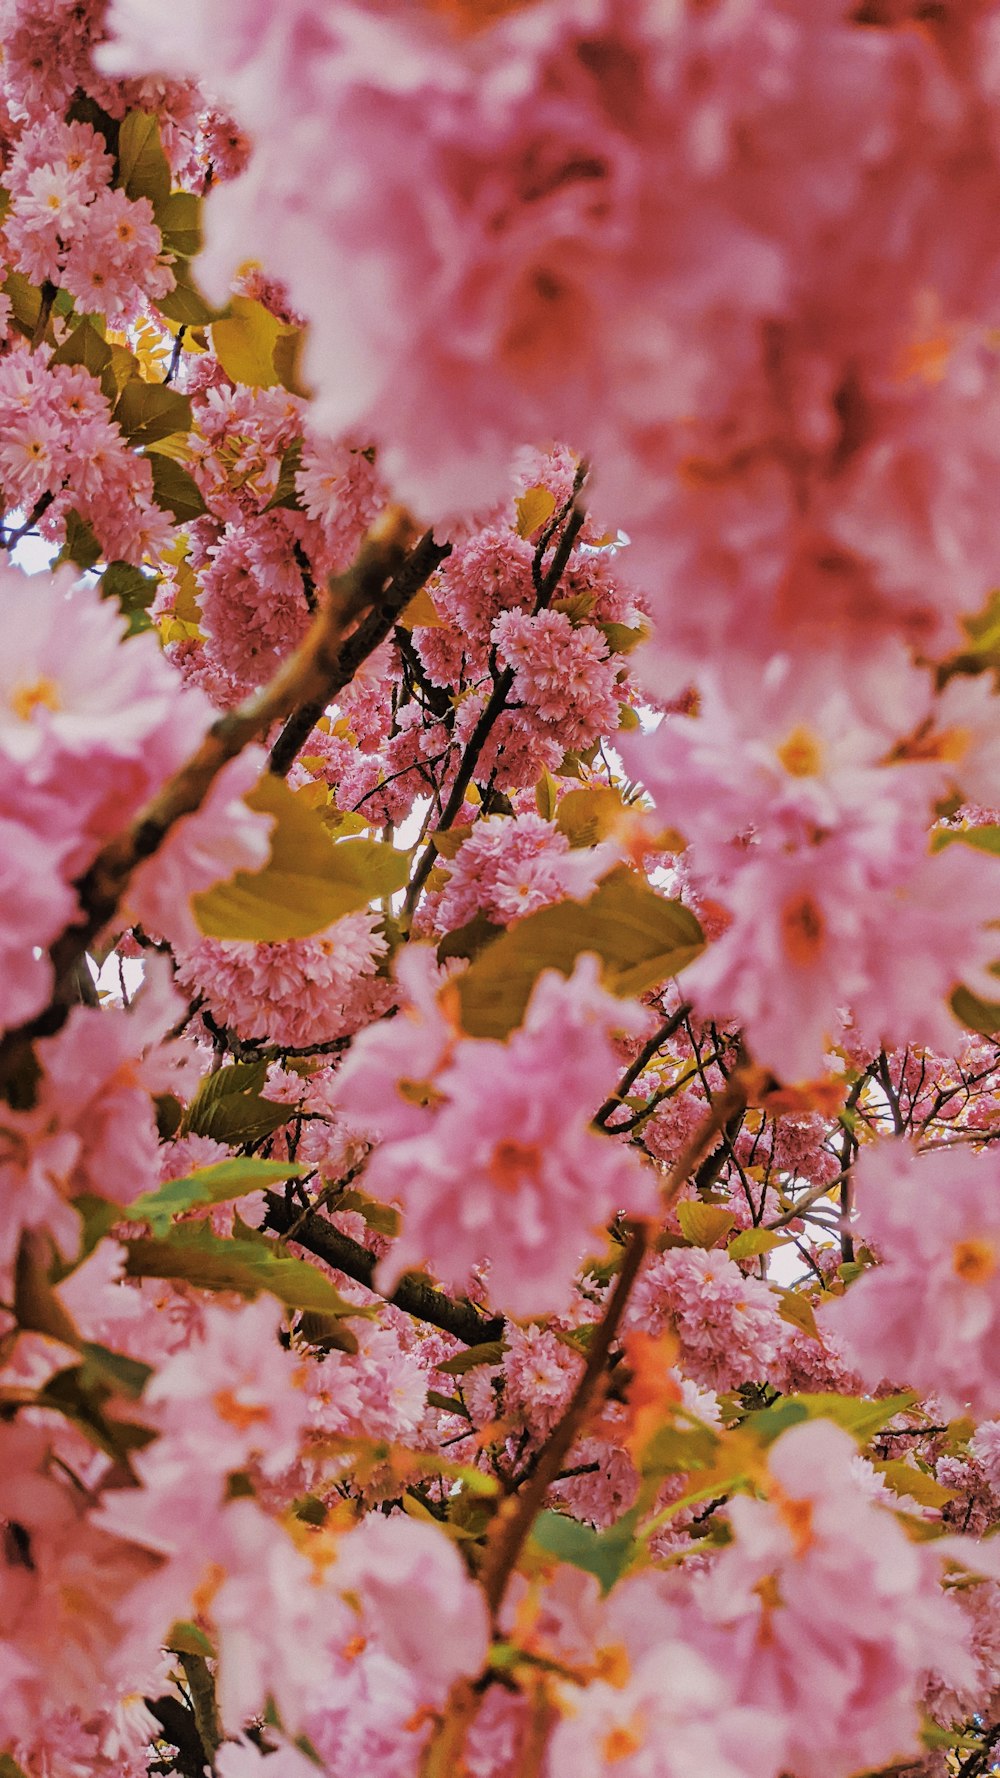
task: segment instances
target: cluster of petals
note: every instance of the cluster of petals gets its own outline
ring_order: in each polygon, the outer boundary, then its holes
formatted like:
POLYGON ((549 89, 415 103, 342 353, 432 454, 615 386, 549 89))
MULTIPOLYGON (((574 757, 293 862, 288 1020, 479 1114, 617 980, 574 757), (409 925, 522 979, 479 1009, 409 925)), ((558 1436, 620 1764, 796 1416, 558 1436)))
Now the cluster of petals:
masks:
POLYGON ((72 507, 93 530, 106 559, 140 564, 147 555, 155 555, 170 542, 171 522, 154 500, 150 461, 129 449, 98 382, 82 366, 51 363, 46 348, 33 353, 21 342, 0 359, 0 479, 5 507, 31 513, 42 503, 41 530, 50 541, 64 541, 67 513, 72 507))
POLYGON ((746 1276, 723 1251, 677 1247, 656 1256, 643 1268, 627 1312, 629 1323, 654 1334, 671 1327, 680 1342, 680 1362, 686 1375, 703 1386, 717 1390, 738 1389, 742 1384, 774 1376, 788 1340, 789 1329, 779 1316, 776 1298, 762 1280, 746 1276))
POLYGON ((933 1671, 958 1684, 975 1682, 976 1672, 961 1611, 941 1590, 942 1563, 931 1546, 912 1541, 890 1511, 870 1498, 856 1468, 856 1447, 848 1434, 828 1421, 818 1420, 785 1431, 767 1454, 770 1482, 767 1500, 736 1496, 726 1508, 735 1538, 695 1583, 695 1600, 709 1622, 728 1632, 729 1661, 740 1674, 740 1693, 782 1725, 786 1745, 777 1769, 812 1778, 844 1778, 920 1752, 921 1706, 926 1675, 933 1671))
POLYGON ((444 865, 449 880, 437 899, 433 914, 434 926, 441 931, 461 927, 479 914, 496 925, 506 926, 546 905, 568 898, 585 900, 614 859, 613 847, 571 850, 568 839, 554 823, 530 811, 510 817, 486 817, 478 821, 453 858, 444 865))
POLYGON ((4 227, 6 250, 33 283, 48 282, 69 292, 83 313, 98 312, 117 323, 135 318, 146 296, 155 300, 174 288, 175 277, 163 254, 163 241, 148 197, 133 198, 110 184, 114 164, 103 140, 89 123, 65 123, 58 117, 30 125, 22 134, 5 173, 12 201, 4 227))
POLYGON ((934 1396, 951 1413, 987 1417, 1000 1411, 1000 1370, 996 1356, 1000 1321, 1000 1197, 996 1167, 990 1153, 961 1145, 920 1155, 906 1142, 889 1140, 863 1148, 855 1167, 854 1201, 860 1235, 879 1255, 880 1262, 822 1311, 822 1321, 841 1343, 868 1387, 894 1381, 934 1396))
POLYGON ((376 983, 375 972, 387 944, 372 913, 361 912, 345 916, 311 938, 274 944, 200 938, 179 948, 178 981, 194 995, 201 995, 216 1021, 245 1037, 294 1048, 324 1043, 354 1031, 378 1011, 379 985, 385 989, 382 1000, 389 1001, 388 983, 376 983))
MULTIPOLYGON (((123 621, 113 602, 103 601, 96 588, 75 584, 72 570, 31 577, 9 568, 1 577, 10 638, 0 669, 0 753, 5 769, 2 869, 7 895, 0 945, 5 964, 0 1023, 16 1025, 40 1010, 52 986, 51 964, 43 950, 71 920, 77 906, 74 885, 102 844, 125 823, 196 748, 208 727, 212 709, 200 694, 183 688, 150 634, 123 640, 123 621)), ((235 796, 230 774, 215 805, 181 825, 163 854, 164 886, 181 899, 240 866, 259 867, 266 820, 252 815, 235 796)), ((156 901, 157 861, 144 868, 139 892, 145 906, 156 901)), ((237 767, 238 789, 247 788, 243 763, 237 767)))
POLYGON ((823 688, 818 667, 802 672, 787 658, 774 658, 759 681, 759 699, 751 704, 745 682, 705 677, 698 715, 666 715, 654 735, 628 737, 621 751, 655 797, 659 813, 690 839, 693 878, 726 911, 726 927, 687 974, 686 985, 704 1011, 742 1024, 757 1059, 788 1080, 816 1076, 849 1008, 857 1030, 875 1047, 916 1042, 947 1050, 956 1030, 946 1002, 962 981, 986 997, 997 946, 991 927, 1000 909, 1000 883, 983 859, 959 844, 932 858, 927 835, 935 798, 943 795, 963 768, 945 757, 962 739, 973 770, 989 744, 981 698, 960 697, 940 715, 941 731, 925 757, 886 763, 894 734, 924 727, 933 719, 928 690, 899 656, 888 655, 882 712, 837 687, 823 688))
POLYGON ((907 7, 853 15, 832 0, 735 0, 709 9, 607 0, 491 9, 479 30, 452 31, 441 7, 291 4, 278 16, 227 10, 222 31, 194 3, 166 16, 147 0, 115 0, 109 65, 184 73, 207 67, 256 138, 248 172, 212 198, 206 268, 221 292, 249 242, 259 241, 312 325, 307 366, 329 428, 373 437, 392 488, 429 520, 497 498, 512 449, 557 434, 595 462, 606 501, 666 590, 659 596, 678 662, 750 626, 755 637, 789 626, 832 636, 881 619, 938 639, 990 591, 999 538, 987 514, 998 455, 990 404, 999 270, 990 225, 1000 191, 996 61, 990 7, 913 30, 907 7), (941 432, 948 433, 947 475, 939 473, 941 432))
POLYGON ((341 1071, 338 1097, 342 1111, 381 1138, 365 1173, 366 1190, 403 1208, 403 1231, 378 1269, 380 1286, 389 1286, 408 1268, 429 1264, 443 1282, 464 1291, 476 1266, 490 1260, 490 1295, 495 1304, 517 1317, 568 1306, 575 1273, 586 1254, 604 1247, 604 1226, 618 1210, 649 1216, 655 1211, 655 1181, 635 1155, 591 1128, 590 1119, 615 1082, 618 1064, 609 1034, 644 1019, 642 1012, 614 999, 598 985, 596 958, 580 958, 570 979, 545 971, 536 984, 523 1022, 506 1042, 464 1037, 448 1017, 449 986, 440 995, 432 953, 414 947, 400 966, 400 983, 412 1003, 396 1019, 361 1033, 341 1071))

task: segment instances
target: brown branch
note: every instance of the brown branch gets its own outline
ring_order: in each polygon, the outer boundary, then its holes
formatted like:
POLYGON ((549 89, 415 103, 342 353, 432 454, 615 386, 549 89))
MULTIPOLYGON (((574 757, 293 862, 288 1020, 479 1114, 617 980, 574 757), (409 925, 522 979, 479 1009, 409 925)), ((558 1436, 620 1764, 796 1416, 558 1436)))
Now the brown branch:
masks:
POLYGON ((690 1003, 685 1002, 656 1029, 625 1072, 615 1091, 600 1107, 593 1121, 603 1128, 615 1111, 621 1108, 624 1100, 633 1085, 660 1049, 676 1032, 692 1010, 690 1003))
POLYGON ((28 1059, 32 1041, 60 1029, 67 1015, 67 985, 78 960, 114 916, 137 867, 154 854, 177 820, 198 810, 223 766, 275 723, 308 705, 323 704, 351 677, 362 657, 358 619, 379 603, 391 578, 401 573, 412 532, 410 517, 399 507, 386 510, 367 535, 351 568, 331 582, 327 597, 303 641, 266 687, 214 722, 199 749, 161 788, 126 830, 107 843, 76 886, 81 916, 54 941, 49 953, 55 980, 55 992, 50 1006, 33 1020, 6 1035, 0 1045, 0 1091, 4 1090, 28 1059))
MULTIPOLYGON (((373 1278, 377 1259, 368 1249, 337 1229, 325 1218, 311 1211, 304 1215, 277 1193, 266 1192, 267 1212, 264 1226, 284 1236, 292 1232, 295 1243, 375 1292, 373 1278)), ((400 1281, 396 1289, 386 1300, 415 1318, 440 1328, 470 1346, 502 1338, 505 1323, 501 1316, 486 1318, 471 1303, 450 1298, 418 1275, 408 1273, 400 1281)))
POLYGON ((615 1285, 601 1322, 597 1326, 589 1346, 585 1368, 564 1415, 552 1433, 525 1488, 502 1505, 494 1521, 480 1580, 495 1619, 523 1545, 552 1483, 558 1478, 565 1458, 577 1436, 591 1407, 625 1308, 646 1249, 647 1234, 644 1225, 633 1225, 615 1285))
MULTIPOLYGON (((402 917, 403 927, 408 927, 437 856, 435 837, 452 826, 461 810, 481 754, 494 725, 505 707, 514 683, 514 670, 508 667, 498 674, 493 656, 494 687, 474 728, 437 828, 428 840, 407 891, 402 917)), ((535 614, 547 607, 558 586, 586 519, 585 512, 575 504, 587 472, 585 465, 581 465, 574 482, 572 495, 550 526, 536 552, 535 563, 539 564, 545 546, 555 527, 568 515, 566 524, 551 563, 540 582, 536 574, 537 597, 535 614)))
POLYGON ((396 569, 387 587, 367 603, 372 606, 366 618, 340 648, 336 668, 315 698, 303 700, 288 718, 271 752, 269 766, 273 773, 283 776, 289 771, 299 751, 332 698, 350 682, 361 663, 387 638, 400 614, 451 551, 451 543, 438 544, 429 530, 396 569))

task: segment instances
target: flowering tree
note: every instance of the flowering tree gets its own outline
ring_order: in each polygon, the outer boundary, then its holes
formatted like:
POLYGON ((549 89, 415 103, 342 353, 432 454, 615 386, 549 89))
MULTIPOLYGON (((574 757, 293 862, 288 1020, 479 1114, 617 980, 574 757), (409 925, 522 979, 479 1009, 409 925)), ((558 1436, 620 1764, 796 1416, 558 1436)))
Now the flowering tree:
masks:
POLYGON ((959 0, 0 0, 2 195, 0 807, 0 1778, 451 1778, 836 1778, 987 1773, 1000 1747, 1000 911, 1000 4, 959 0))

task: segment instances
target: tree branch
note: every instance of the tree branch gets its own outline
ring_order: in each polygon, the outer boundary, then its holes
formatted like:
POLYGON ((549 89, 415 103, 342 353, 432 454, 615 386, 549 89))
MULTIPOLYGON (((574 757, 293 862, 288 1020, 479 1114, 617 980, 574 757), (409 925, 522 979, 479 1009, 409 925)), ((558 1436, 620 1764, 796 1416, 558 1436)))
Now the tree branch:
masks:
POLYGON ((366 537, 351 568, 332 581, 325 601, 301 644, 267 686, 213 723, 197 752, 166 782, 125 831, 107 843, 76 886, 81 910, 79 918, 54 941, 49 953, 55 979, 54 999, 41 1015, 6 1035, 0 1045, 0 1092, 4 1091, 28 1057, 32 1041, 60 1029, 67 1016, 67 986, 77 962, 114 915, 137 867, 155 853, 175 822, 199 809, 222 767, 278 721, 307 706, 323 705, 351 676, 370 647, 371 621, 355 628, 358 618, 384 599, 387 579, 401 574, 411 533, 411 520, 400 507, 387 508, 366 537))
POLYGON ((566 1411, 552 1433, 525 1488, 505 1503, 495 1518, 480 1579, 495 1619, 523 1545, 548 1491, 560 1473, 565 1458, 583 1424, 593 1400, 646 1249, 647 1234, 643 1225, 633 1225, 615 1285, 601 1322, 597 1326, 589 1346, 586 1365, 566 1411))
POLYGON ((336 663, 317 696, 301 701, 289 716, 271 751, 268 769, 283 777, 290 769, 300 749, 332 698, 349 683, 360 665, 388 636, 401 612, 451 552, 451 543, 438 544, 429 530, 395 570, 388 586, 366 601, 371 607, 368 615, 353 634, 340 646, 336 663))
MULTIPOLYGON (((267 1213, 264 1226, 286 1236, 292 1229, 295 1243, 372 1290, 377 1290, 372 1281, 377 1260, 369 1250, 336 1228, 325 1218, 313 1212, 304 1215, 276 1193, 266 1191, 267 1213)), ((470 1346, 498 1339, 502 1336, 505 1324, 502 1316, 486 1318, 471 1303, 450 1298, 419 1276, 407 1273, 400 1281, 395 1291, 386 1300, 415 1318, 440 1328, 470 1346)))

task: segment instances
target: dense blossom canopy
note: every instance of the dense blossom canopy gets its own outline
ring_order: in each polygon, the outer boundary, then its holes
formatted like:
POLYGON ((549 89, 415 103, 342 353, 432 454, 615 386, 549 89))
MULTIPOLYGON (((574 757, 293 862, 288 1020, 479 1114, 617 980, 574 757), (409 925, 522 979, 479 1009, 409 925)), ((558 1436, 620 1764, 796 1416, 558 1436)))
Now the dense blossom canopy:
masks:
POLYGON ((979 1778, 1000 1759, 1000 509, 1000 3, 990 0, 0 0, 0 1215, 0 1778, 979 1778))

